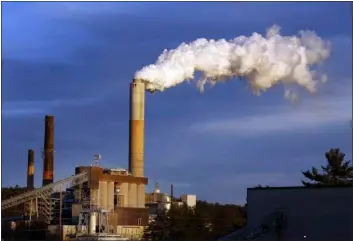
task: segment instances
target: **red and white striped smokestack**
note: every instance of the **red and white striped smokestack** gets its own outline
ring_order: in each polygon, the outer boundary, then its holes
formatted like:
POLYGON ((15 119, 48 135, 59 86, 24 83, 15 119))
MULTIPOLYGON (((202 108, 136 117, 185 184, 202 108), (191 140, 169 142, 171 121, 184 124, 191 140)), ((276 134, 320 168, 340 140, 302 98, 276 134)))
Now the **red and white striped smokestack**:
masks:
POLYGON ((144 177, 144 121, 145 99, 145 85, 143 81, 138 79, 134 79, 130 86, 130 109, 129 132, 129 170, 132 176, 139 177, 144 177))
POLYGON ((43 155, 44 155, 43 176, 43 186, 53 183, 54 163, 54 116, 47 115, 46 117, 45 115, 45 129, 44 146, 43 155))
POLYGON ((29 151, 28 149, 28 158, 27 175, 27 191, 30 191, 34 189, 34 150, 30 149, 29 151))

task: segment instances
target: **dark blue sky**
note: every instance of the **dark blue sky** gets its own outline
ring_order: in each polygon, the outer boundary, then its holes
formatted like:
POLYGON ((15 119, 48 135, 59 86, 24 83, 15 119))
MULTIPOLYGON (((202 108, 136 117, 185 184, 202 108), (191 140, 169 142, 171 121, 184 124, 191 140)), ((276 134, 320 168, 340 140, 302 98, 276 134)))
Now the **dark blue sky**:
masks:
POLYGON ((325 163, 324 152, 331 147, 340 147, 347 155, 349 160, 352 156, 352 130, 349 124, 352 113, 352 44, 351 37, 352 21, 348 3, 210 3, 123 3, 63 2, 59 3, 29 2, 3 2, 2 8, 2 185, 25 185, 27 149, 35 149, 35 184, 40 186, 42 175, 42 162, 40 153, 44 137, 44 115, 49 114, 55 115, 55 179, 58 180, 73 174, 75 165, 91 165, 94 153, 102 154, 101 166, 110 167, 127 167, 128 141, 128 104, 129 84, 135 72, 145 65, 153 63, 163 50, 176 47, 183 41, 188 42, 200 37, 213 38, 231 38, 256 32, 262 33, 273 24, 281 25, 283 34, 291 35, 300 30, 313 29, 322 37, 332 42, 332 55, 320 69, 328 74, 329 80, 314 97, 303 95, 300 103, 294 106, 283 99, 283 86, 278 86, 258 97, 253 95, 242 82, 227 82, 208 88, 203 94, 196 90, 194 83, 184 84, 155 95, 146 94, 146 119, 145 172, 150 181, 149 190, 158 180, 163 190, 169 192, 169 184, 174 183, 176 194, 187 193, 196 194, 199 199, 223 202, 244 203, 246 188, 258 185, 300 185, 302 170, 325 163))

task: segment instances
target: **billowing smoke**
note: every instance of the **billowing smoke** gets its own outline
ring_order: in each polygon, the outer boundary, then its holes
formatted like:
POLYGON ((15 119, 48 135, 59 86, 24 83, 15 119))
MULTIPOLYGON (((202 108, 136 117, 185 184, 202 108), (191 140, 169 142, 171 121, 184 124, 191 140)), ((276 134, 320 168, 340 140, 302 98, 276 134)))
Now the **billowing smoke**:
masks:
POLYGON ((165 50, 159 57, 156 63, 143 68, 135 74, 135 78, 144 80, 146 83, 146 89, 150 91, 162 90, 173 87, 185 81, 192 80, 196 72, 200 72, 203 76, 198 80, 197 85, 202 92, 206 83, 215 84, 220 81, 236 78, 244 79, 249 83, 253 90, 258 93, 267 89, 278 83, 291 84, 296 84, 305 88, 311 92, 315 92, 319 82, 327 80, 325 75, 319 76, 316 72, 312 70, 312 67, 324 61, 330 54, 330 43, 317 36, 315 32, 311 31, 299 31, 298 36, 281 36, 279 27, 276 24, 267 30, 266 37, 254 32, 250 37, 240 36, 228 41, 224 39, 216 40, 198 39, 188 44, 183 43, 175 49, 171 50, 165 50))

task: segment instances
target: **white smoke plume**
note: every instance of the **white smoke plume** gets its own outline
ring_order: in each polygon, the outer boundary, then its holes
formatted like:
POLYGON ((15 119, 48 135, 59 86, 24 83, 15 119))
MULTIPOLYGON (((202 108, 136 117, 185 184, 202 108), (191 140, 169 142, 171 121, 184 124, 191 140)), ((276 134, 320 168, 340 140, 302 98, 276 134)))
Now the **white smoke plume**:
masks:
POLYGON ((280 36, 280 26, 275 25, 267 30, 266 36, 256 33, 248 37, 244 36, 240 36, 228 41, 224 39, 216 40, 198 39, 188 44, 183 43, 175 49, 171 50, 165 50, 159 57, 156 63, 143 68, 135 74, 135 79, 141 79, 146 82, 146 89, 150 91, 163 90, 193 79, 196 72, 201 72, 202 78, 198 80, 197 85, 202 92, 206 83, 215 84, 220 81, 228 80, 234 78, 238 78, 245 79, 257 94, 279 83, 288 84, 296 84, 305 88, 312 93, 316 91, 317 84, 326 80, 326 76, 318 76, 312 69, 312 67, 324 61, 330 54, 330 43, 322 39, 312 31, 299 31, 298 36, 280 36))

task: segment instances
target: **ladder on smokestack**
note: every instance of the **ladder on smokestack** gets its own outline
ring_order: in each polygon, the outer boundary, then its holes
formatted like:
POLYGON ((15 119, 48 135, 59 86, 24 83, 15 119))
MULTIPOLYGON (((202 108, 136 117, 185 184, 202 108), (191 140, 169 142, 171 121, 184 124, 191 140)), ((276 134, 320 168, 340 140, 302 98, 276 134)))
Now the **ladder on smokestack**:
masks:
POLYGON ((45 186, 23 194, 18 195, 12 198, 5 200, 1 203, 1 208, 2 210, 10 208, 20 204, 28 202, 32 200, 37 199, 42 200, 39 204, 40 212, 44 217, 49 224, 51 220, 51 213, 52 205, 51 194, 58 192, 61 190, 66 190, 66 189, 83 183, 88 181, 88 173, 84 172, 64 179, 47 185, 45 186))

